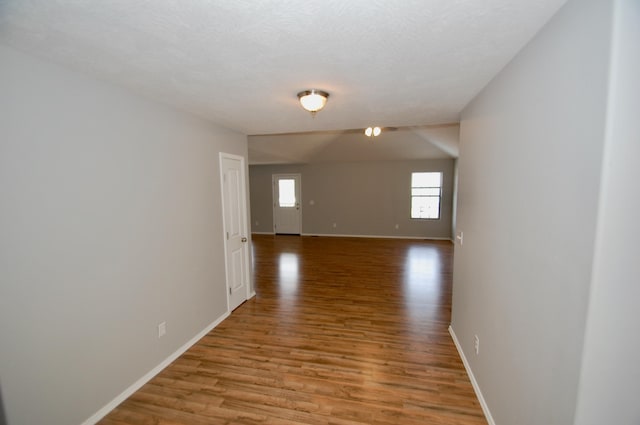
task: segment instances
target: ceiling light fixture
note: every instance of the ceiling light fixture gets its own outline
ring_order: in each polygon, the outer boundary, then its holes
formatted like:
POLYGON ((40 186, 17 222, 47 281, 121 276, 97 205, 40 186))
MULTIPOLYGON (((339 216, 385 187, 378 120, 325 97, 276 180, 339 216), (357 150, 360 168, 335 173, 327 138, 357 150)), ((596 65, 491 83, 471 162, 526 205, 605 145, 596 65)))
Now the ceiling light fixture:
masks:
POLYGON ((380 135, 381 133, 381 128, 379 127, 369 127, 365 129, 365 135, 368 137, 376 137, 380 135))
POLYGON ((301 92, 297 94, 299 100, 303 108, 308 111, 314 116, 319 110, 323 109, 327 102, 329 95, 327 92, 321 90, 313 89, 309 89, 301 92))

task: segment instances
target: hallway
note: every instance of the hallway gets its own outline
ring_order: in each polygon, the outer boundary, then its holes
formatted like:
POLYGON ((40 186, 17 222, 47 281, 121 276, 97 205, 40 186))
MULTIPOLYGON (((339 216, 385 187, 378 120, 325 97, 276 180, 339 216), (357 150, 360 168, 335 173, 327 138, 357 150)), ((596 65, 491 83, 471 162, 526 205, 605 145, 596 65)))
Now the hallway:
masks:
POLYGON ((453 244, 443 241, 253 235, 253 262, 256 296, 239 307, 226 320, 105 418, 101 424, 328 424, 345 425, 368 424, 473 425, 486 424, 480 407, 448 331, 451 308, 451 280, 453 244))

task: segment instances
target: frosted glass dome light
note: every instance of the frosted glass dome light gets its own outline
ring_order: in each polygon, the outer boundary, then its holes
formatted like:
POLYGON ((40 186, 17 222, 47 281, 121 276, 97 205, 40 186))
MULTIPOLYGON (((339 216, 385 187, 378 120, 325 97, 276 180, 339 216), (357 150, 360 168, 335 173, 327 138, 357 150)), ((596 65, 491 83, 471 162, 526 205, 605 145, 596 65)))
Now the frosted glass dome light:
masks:
POLYGON ((327 92, 320 90, 312 89, 298 93, 298 98, 303 108, 308 111, 315 115, 315 113, 324 108, 327 102, 329 95, 327 92))

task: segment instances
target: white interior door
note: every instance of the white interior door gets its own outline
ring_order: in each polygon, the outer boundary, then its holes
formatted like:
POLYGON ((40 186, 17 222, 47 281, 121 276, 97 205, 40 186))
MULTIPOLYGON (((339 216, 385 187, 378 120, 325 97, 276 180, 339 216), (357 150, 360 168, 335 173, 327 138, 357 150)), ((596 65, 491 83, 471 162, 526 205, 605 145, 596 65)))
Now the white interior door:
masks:
POLYGON ((228 303, 229 311, 233 310, 249 298, 249 269, 248 264, 249 252, 247 230, 247 223, 245 173, 244 157, 221 153, 220 155, 222 188, 223 221, 225 236, 226 273, 228 296, 228 303))
POLYGON ((301 234, 301 179, 300 174, 278 174, 273 176, 274 233, 278 234, 301 234))

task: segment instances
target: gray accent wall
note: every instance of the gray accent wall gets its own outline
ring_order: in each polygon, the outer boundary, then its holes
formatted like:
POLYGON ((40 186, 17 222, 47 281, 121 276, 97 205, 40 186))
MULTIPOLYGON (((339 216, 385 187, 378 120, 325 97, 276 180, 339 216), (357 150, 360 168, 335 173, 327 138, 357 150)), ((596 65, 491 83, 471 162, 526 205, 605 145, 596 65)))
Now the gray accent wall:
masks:
POLYGON ((219 163, 219 151, 247 156, 246 137, 133 95, 111 85, 91 79, 8 48, 0 47, 0 129, 0 374, 2 400, 9 425, 65 425, 82 423, 227 312, 219 163), (158 323, 166 321, 167 335, 158 339, 158 323))
POLYGON ((640 377, 637 355, 640 345, 637 328, 638 274, 638 189, 638 92, 638 4, 631 1, 573 0, 568 3, 462 112, 457 219, 456 231, 464 231, 464 244, 455 246, 452 326, 495 425, 639 424, 638 398, 640 377), (474 351, 474 335, 480 339, 479 354, 474 351), (619 9, 613 26, 613 3, 619 9))
POLYGON ((302 234, 408 237, 450 239, 454 177, 454 159, 434 160, 343 162, 327 162, 293 165, 253 165, 249 166, 252 232, 273 233, 272 175, 276 174, 301 173, 302 203, 302 234), (441 218, 437 220, 418 220, 410 218, 411 172, 443 172, 443 190, 441 218))

